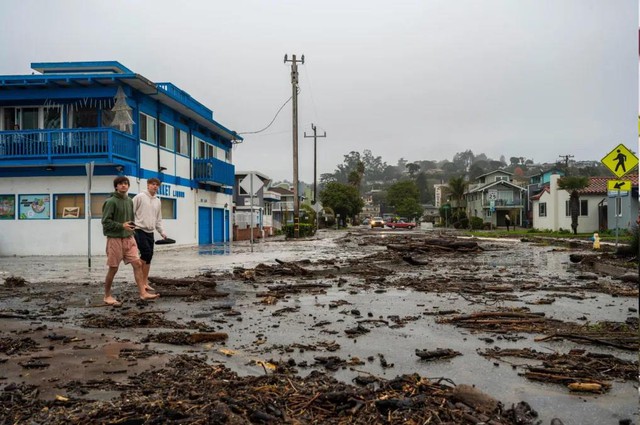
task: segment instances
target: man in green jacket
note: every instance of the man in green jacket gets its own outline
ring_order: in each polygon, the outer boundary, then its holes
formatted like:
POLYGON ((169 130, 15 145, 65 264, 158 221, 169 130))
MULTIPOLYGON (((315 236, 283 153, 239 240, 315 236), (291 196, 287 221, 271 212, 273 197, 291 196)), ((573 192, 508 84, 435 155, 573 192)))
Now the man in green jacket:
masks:
POLYGON ((142 300, 149 300, 157 298, 159 294, 152 294, 147 292, 142 272, 142 264, 140 259, 137 245, 133 235, 135 227, 134 222, 133 203, 127 194, 130 184, 127 177, 121 176, 114 179, 114 185, 115 191, 105 202, 102 209, 102 219, 103 233, 107 238, 106 250, 108 271, 105 280, 105 289, 104 302, 109 305, 117 306, 122 304, 112 295, 111 289, 114 278, 122 261, 133 266, 134 278, 138 287, 139 295, 142 300))

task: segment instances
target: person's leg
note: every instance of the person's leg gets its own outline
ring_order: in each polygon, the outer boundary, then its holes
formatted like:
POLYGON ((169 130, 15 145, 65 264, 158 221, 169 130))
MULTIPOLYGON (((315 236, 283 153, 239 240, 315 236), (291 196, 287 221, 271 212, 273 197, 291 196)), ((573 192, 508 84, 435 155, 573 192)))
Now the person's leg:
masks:
POLYGON ((103 299, 106 304, 113 305, 119 305, 120 303, 112 294, 112 286, 113 280, 119 268, 119 264, 122 259, 122 241, 118 238, 107 238, 106 250, 108 271, 105 280, 105 290, 103 299))
POLYGON ((145 284, 143 268, 143 261, 138 256, 138 247, 134 238, 130 238, 125 241, 127 247, 124 256, 125 263, 129 263, 133 266, 134 277, 139 293, 140 299, 145 300, 156 299, 160 294, 152 294, 147 291, 145 284))
POLYGON ((143 279, 146 291, 155 291, 150 285, 148 279, 151 261, 153 254, 153 246, 154 242, 153 233, 150 234, 139 229, 136 229, 135 234, 135 239, 140 255, 142 265, 143 279))
POLYGON ((111 305, 119 304, 118 300, 113 297, 111 293, 113 280, 118 270, 118 266, 114 267, 109 267, 107 274, 105 278, 105 286, 104 303, 111 305))

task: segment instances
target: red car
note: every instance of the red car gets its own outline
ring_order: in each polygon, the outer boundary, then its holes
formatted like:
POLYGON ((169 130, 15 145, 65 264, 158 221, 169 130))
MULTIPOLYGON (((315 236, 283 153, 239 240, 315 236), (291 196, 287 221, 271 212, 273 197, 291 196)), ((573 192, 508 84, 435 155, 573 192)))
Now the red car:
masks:
POLYGON ((402 218, 394 220, 386 221, 385 225, 393 229, 399 228, 403 228, 412 229, 416 227, 416 223, 415 222, 411 222, 406 219, 402 218))

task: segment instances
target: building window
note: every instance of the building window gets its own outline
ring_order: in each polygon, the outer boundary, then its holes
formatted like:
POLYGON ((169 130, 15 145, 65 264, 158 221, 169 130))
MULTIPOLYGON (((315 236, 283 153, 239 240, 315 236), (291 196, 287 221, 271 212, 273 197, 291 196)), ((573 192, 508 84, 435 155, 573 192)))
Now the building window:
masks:
POLYGON ((231 163, 232 161, 232 152, 229 148, 229 150, 225 150, 225 158, 226 162, 231 163))
POLYGON ((61 128, 61 107, 43 107, 43 127, 46 129, 52 129, 61 128))
POLYGON ((183 155, 188 155, 189 151, 188 140, 188 133, 182 130, 178 130, 179 153, 183 155))
POLYGON ((54 195, 55 209, 54 219, 81 219, 85 218, 85 194, 65 194, 63 195, 54 195))
MULTIPOLYGON (((580 200, 579 211, 579 216, 588 216, 588 200, 580 200)), ((572 216, 571 215, 570 201, 568 200, 566 201, 565 202, 565 213, 566 217, 572 216)))
POLYGON ((547 212, 546 203, 539 203, 538 209, 538 213, 539 217, 545 217, 547 216, 547 212))
POLYGON ((160 123, 159 136, 159 146, 163 147, 172 151, 175 149, 174 137, 175 133, 174 127, 165 123, 161 121, 160 123))
POLYGON ((160 198, 161 204, 161 214, 163 219, 176 219, 176 199, 168 198, 160 198))
POLYGON ((140 140, 156 145, 156 119, 149 116, 143 113, 140 113, 139 123, 140 129, 140 140))
POLYGON ((98 109, 84 106, 73 111, 73 128, 94 128, 98 127, 98 109))
POLYGON ((106 194, 91 194, 91 206, 90 204, 91 211, 91 218, 102 218, 102 208, 106 200, 112 195, 106 194))

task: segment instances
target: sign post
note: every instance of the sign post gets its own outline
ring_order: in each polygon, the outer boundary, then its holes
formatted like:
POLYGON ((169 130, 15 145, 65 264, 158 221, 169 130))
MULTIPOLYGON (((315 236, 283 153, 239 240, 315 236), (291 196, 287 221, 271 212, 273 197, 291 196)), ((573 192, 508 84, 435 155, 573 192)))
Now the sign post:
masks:
POLYGON ((91 200, 92 178, 94 170, 95 164, 92 160, 91 162, 85 164, 85 167, 88 180, 87 181, 87 189, 85 211, 85 215, 87 220, 88 236, 88 250, 87 254, 88 260, 88 267, 91 268, 91 204, 91 200))
POLYGON ((253 218, 254 208, 254 197, 261 188, 263 187, 264 183, 255 173, 251 172, 244 178, 240 182, 240 187, 250 194, 250 238, 251 252, 253 252, 253 226, 254 222, 253 218))
MULTIPOLYGON (((614 174, 620 179, 634 169, 638 165, 639 161, 635 154, 628 149, 624 144, 619 144, 600 161, 614 174)), ((616 239, 615 246, 618 247, 618 238, 619 234, 618 223, 619 211, 615 210, 621 202, 621 190, 631 191, 631 181, 621 180, 611 180, 607 183, 608 191, 616 191, 616 203, 614 209, 616 232, 616 239)))

